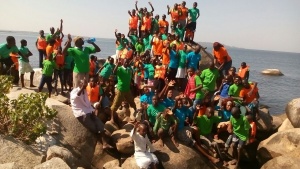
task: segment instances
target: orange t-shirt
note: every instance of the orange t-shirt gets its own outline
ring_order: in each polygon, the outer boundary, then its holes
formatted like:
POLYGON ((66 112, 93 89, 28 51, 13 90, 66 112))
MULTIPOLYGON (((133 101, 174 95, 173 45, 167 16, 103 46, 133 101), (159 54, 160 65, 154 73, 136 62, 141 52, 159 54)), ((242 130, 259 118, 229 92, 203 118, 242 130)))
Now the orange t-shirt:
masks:
POLYGON ((18 56, 20 56, 16 53, 17 54, 13 53, 10 53, 11 60, 12 60, 15 66, 15 68, 17 71, 19 67, 18 56))
POLYGON ((37 48, 43 50, 45 50, 47 46, 47 42, 45 38, 38 37, 37 44, 37 48))
POLYGON ((174 9, 173 9, 170 11, 171 15, 172 22, 178 22, 179 18, 179 11, 174 9))
POLYGON ((153 39, 152 46, 153 44, 153 51, 154 55, 162 55, 163 45, 163 40, 160 39, 156 37, 153 39))
MULTIPOLYGON (((64 60, 64 56, 61 52, 61 54, 57 54, 55 58, 55 61, 58 67, 60 68, 64 66, 65 58, 64 60)), ((56 49, 55 51, 54 49, 54 53, 57 53, 56 49)))
POLYGON ((89 62, 90 68, 90 70, 89 75, 92 76, 93 76, 96 68, 96 66, 95 62, 90 60, 89 62))
POLYGON ((245 78, 246 72, 249 71, 249 66, 247 66, 244 68, 240 67, 238 72, 238 76, 242 78, 242 79, 245 78))
POLYGON ((54 49, 54 46, 52 46, 48 45, 46 48, 46 55, 48 58, 48 55, 53 53, 54 49))
POLYGON ((89 83, 86 88, 87 94, 88 94, 88 98, 92 104, 93 103, 100 101, 99 100, 99 87, 97 84, 93 89, 90 85, 89 83))
POLYGON ((137 29, 138 25, 138 16, 133 16, 129 18, 129 27, 132 29, 137 29))
POLYGON ((249 89, 243 88, 240 92, 239 96, 245 99, 245 102, 248 104, 252 102, 257 96, 258 89, 256 86, 253 90, 252 95, 249 96, 248 94, 254 86, 255 85, 251 84, 249 89))
POLYGON ((163 34, 165 33, 165 28, 169 26, 169 25, 168 21, 164 20, 166 21, 161 20, 160 19, 158 23, 160 28, 159 27, 160 33, 164 33, 163 34))
POLYGON ((188 8, 184 7, 180 5, 178 7, 180 11, 181 9, 181 15, 179 16, 179 20, 185 20, 188 16, 188 8))
POLYGON ((206 106, 201 106, 199 112, 198 113, 198 117, 201 116, 203 116, 205 114, 206 110, 206 106))
POLYGON ((168 65, 170 62, 170 52, 168 48, 163 48, 162 51, 162 64, 164 65, 168 65))
POLYGON ((144 17, 143 18, 143 24, 141 28, 141 30, 150 30, 151 28, 151 18, 149 17, 150 18, 144 17))
POLYGON ((62 41, 63 40, 59 39, 54 40, 56 41, 53 47, 55 51, 58 47, 62 46, 61 45, 62 41))
POLYGON ((162 65, 162 66, 157 65, 155 68, 155 76, 154 77, 156 78, 165 79, 166 70, 166 66, 162 65))
POLYGON ((223 64, 226 60, 227 62, 231 60, 231 58, 228 53, 225 47, 222 47, 218 50, 220 51, 217 51, 213 50, 213 54, 217 60, 218 63, 221 64, 223 64))

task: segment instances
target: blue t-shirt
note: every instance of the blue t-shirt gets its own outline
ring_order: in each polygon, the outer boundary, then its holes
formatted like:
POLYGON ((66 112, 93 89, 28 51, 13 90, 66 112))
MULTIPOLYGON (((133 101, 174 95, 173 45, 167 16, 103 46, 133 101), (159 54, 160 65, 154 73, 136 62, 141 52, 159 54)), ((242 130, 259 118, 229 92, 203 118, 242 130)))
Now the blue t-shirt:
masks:
POLYGON ((187 56, 188 68, 194 68, 194 70, 197 70, 198 69, 199 61, 201 60, 201 56, 200 53, 196 54, 195 52, 190 52, 187 56))
POLYGON ((174 113, 175 115, 178 119, 178 130, 180 130, 184 128, 185 119, 188 117, 191 119, 193 118, 193 114, 191 110, 188 108, 184 106, 182 108, 178 109, 176 109, 174 113))
POLYGON ((154 95, 154 93, 152 92, 147 93, 149 94, 145 94, 140 97, 140 101, 141 103, 144 102, 145 103, 146 102, 148 104, 152 104, 152 98, 154 95))
POLYGON ((173 107, 175 105, 175 101, 174 100, 169 98, 165 98, 163 101, 163 105, 168 108, 169 107, 173 107))
POLYGON ((169 68, 173 68, 177 69, 178 67, 179 58, 175 55, 177 55, 177 52, 173 50, 170 50, 170 59, 169 68))
POLYGON ((229 121, 231 116, 231 112, 226 110, 221 110, 217 113, 219 114, 217 115, 222 117, 221 121, 224 122, 229 121))
POLYGON ((223 84, 222 88, 220 92, 220 96, 223 98, 228 98, 229 97, 228 94, 229 89, 230 85, 226 83, 223 83, 223 84))

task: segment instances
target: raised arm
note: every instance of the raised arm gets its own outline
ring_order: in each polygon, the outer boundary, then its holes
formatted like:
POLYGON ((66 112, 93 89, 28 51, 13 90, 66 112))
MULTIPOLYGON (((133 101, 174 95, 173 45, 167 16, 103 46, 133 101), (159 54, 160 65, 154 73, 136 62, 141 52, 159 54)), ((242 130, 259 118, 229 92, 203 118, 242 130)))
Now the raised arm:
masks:
POLYGON ((60 23, 60 32, 64 31, 63 30, 63 20, 61 18, 60 23))
POLYGON ((64 48, 62 52, 64 56, 67 56, 67 52, 68 48, 72 47, 71 46, 71 44, 72 38, 70 34, 68 34, 68 41, 66 43, 64 48))
POLYGON ((116 28, 114 33, 116 38, 118 38, 117 33, 118 30, 116 28))
POLYGON ((93 45, 93 47, 94 47, 96 52, 100 52, 101 50, 99 46, 93 42, 88 41, 89 44, 93 45))
POLYGON ((151 8, 151 13, 155 12, 154 11, 154 8, 151 2, 148 2, 151 8))
POLYGON ((135 4, 136 11, 138 12, 138 8, 137 5, 138 1, 136 1, 135 4))
POLYGON ((167 14, 170 15, 171 13, 170 12, 170 8, 168 4, 167 7, 167 14))

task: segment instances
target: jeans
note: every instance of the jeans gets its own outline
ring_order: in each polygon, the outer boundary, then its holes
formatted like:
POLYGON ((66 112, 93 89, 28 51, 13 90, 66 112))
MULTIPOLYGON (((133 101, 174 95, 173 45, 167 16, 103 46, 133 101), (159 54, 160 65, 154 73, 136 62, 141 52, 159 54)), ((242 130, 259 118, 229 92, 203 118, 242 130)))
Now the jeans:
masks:
POLYGON ((45 82, 47 85, 47 87, 50 94, 52 91, 52 83, 51 85, 52 81, 52 76, 47 76, 43 74, 41 79, 40 84, 38 88, 42 90, 44 86, 45 82))
POLYGON ((46 58, 46 50, 40 49, 38 49, 39 55, 39 68, 42 68, 43 67, 43 63, 42 65, 43 62, 43 59, 46 58))

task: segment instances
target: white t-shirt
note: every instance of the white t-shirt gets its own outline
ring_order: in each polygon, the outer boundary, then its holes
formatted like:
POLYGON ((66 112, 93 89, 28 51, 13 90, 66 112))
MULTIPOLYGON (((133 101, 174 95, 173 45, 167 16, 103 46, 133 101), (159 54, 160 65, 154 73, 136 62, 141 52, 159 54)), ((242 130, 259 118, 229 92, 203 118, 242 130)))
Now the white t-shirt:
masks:
POLYGON ((77 94, 80 90, 80 88, 78 86, 77 88, 73 89, 70 94, 71 108, 72 106, 73 113, 75 117, 79 117, 87 114, 92 113, 93 110, 94 112, 94 108, 92 107, 90 102, 88 98, 88 97, 86 89, 79 97, 77 94))

